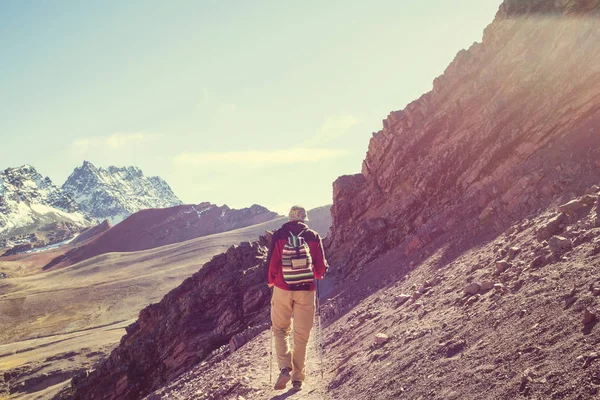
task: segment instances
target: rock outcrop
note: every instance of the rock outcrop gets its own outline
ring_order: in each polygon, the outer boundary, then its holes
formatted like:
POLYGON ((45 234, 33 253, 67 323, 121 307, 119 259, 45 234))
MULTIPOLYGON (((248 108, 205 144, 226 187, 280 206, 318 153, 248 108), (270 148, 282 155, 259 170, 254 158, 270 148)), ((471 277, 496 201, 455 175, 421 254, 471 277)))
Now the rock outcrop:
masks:
POLYGON ((269 290, 265 283, 266 270, 264 265, 267 249, 264 242, 245 242, 231 248, 225 253, 216 256, 195 274, 165 296, 160 303, 153 304, 141 311, 138 320, 127 328, 127 333, 108 359, 91 372, 79 375, 72 380, 72 388, 56 397, 62 399, 137 399, 160 387, 196 364, 221 346, 226 346, 234 336, 244 331, 249 327, 260 325, 268 319, 269 290))
MULTIPOLYGON (((543 0, 507 1, 501 6, 492 24, 486 28, 482 41, 459 53, 442 76, 435 79, 432 90, 402 110, 392 112, 383 122, 383 130, 373 134, 360 174, 340 177, 333 185, 334 204, 332 208, 333 224, 329 248, 333 265, 349 271, 368 262, 387 250, 402 245, 407 256, 413 254, 443 233, 452 230, 459 231, 464 238, 472 237, 482 230, 501 232, 512 222, 555 201, 563 203, 566 198, 555 200, 556 195, 579 193, 593 184, 600 173, 600 53, 600 0, 549 1, 543 0)), ((545 235, 553 235, 559 226, 550 229, 545 235)))

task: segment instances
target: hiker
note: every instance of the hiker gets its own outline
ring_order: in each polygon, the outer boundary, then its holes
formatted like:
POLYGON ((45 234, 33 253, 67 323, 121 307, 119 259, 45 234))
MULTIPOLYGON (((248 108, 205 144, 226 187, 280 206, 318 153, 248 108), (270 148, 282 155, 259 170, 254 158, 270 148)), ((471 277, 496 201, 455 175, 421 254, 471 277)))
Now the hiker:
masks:
POLYGON ((299 206, 293 206, 289 213, 289 221, 273 234, 268 263, 268 284, 273 290, 271 305, 272 332, 274 339, 278 365, 280 373, 273 389, 280 390, 285 388, 291 378, 293 390, 301 390, 305 375, 305 366, 306 348, 315 317, 315 279, 322 279, 328 268, 319 234, 307 226, 308 217, 304 208, 299 206), (292 317, 294 321, 293 350, 290 349, 289 342, 290 329, 292 317))

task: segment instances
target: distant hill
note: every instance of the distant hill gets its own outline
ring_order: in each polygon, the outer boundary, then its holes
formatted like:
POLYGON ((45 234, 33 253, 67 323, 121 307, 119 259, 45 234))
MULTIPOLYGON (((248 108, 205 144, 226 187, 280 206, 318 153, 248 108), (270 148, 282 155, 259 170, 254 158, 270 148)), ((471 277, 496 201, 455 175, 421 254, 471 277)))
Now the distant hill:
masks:
POLYGON ((129 252, 149 249, 180 242, 208 235, 232 230, 268 221, 280 216, 257 204, 240 210, 232 209, 225 205, 219 206, 205 202, 197 205, 182 205, 168 208, 156 209, 147 209, 137 212, 92 240, 58 257, 45 266, 45 269, 70 265, 104 253, 117 252, 129 252))
POLYGON ((310 228, 318 232, 321 237, 323 238, 327 236, 332 223, 331 212, 330 213, 331 205, 327 205, 312 209, 307 211, 308 217, 309 219, 308 224, 310 228))

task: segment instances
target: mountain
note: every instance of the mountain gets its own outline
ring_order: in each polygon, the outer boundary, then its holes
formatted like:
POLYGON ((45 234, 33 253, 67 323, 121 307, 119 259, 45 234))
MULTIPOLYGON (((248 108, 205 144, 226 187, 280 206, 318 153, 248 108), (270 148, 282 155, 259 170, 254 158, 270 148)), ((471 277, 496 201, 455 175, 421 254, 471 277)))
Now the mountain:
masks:
POLYGON ((309 219, 308 224, 310 228, 318 232, 323 239, 328 235, 330 227, 332 222, 331 213, 331 205, 327 205, 312 209, 307 211, 308 217, 309 219))
POLYGON ((92 226, 92 221, 86 218, 70 195, 56 186, 48 177, 43 177, 30 164, 15 168, 8 168, 0 173, 0 236, 3 240, 0 244, 0 248, 27 243, 47 240, 51 241, 71 237, 82 228, 92 226), (37 232, 38 236, 33 235, 37 232))
MULTIPOLYGON (((323 379, 314 367, 301 398, 432 399, 583 399, 597 397, 599 390, 597 345, 600 341, 600 284, 597 273, 600 262, 600 91, 600 0, 505 0, 480 42, 460 52, 429 92, 403 110, 392 112, 371 140, 361 174, 341 177, 334 183, 333 224, 327 243, 327 253, 331 266, 329 295, 323 296, 323 379)), ((220 347, 208 356, 205 345, 196 349, 203 361, 186 370, 192 358, 188 346, 216 336, 215 347, 222 345, 240 324, 236 311, 223 312, 217 325, 213 313, 190 318, 196 308, 187 283, 175 290, 159 304, 145 309, 106 363, 72 381, 76 398, 143 398, 150 387, 155 390, 147 399, 190 398, 283 398, 269 389, 269 335, 260 335, 237 351, 220 347), (180 315, 199 330, 183 335, 176 333, 180 315), (203 327, 218 327, 218 332, 202 332, 203 327)), ((225 303, 214 300, 214 310, 229 306, 225 303)), ((228 294, 226 282, 218 286, 228 294)))
POLYGON ((383 122, 383 129, 373 134, 360 174, 340 177, 334 184, 333 225, 330 246, 337 265, 348 273, 400 244, 409 255, 433 241, 444 232, 459 232, 465 243, 482 231, 501 232, 512 223, 545 206, 561 195, 566 199, 595 184, 600 172, 600 51, 599 7, 598 1, 571 0, 567 1, 520 0, 503 2, 492 24, 485 29, 482 43, 475 43, 467 50, 460 51, 443 75, 435 79, 432 90, 400 111, 391 112, 383 122))
POLYGON ((257 224, 277 218, 278 214, 258 205, 238 210, 232 209, 225 205, 219 206, 205 202, 197 205, 182 205, 173 207, 141 210, 130 216, 120 223, 109 229, 94 239, 80 246, 75 248, 51 261, 45 268, 62 267, 76 263, 104 253, 139 251, 181 242, 199 237, 232 230, 257 224))
POLYGON ((77 167, 62 186, 63 190, 71 195, 84 213, 99 220, 108 219, 111 224, 115 225, 130 215, 143 209, 154 208, 166 208, 182 204, 165 181, 158 177, 146 177, 140 169, 132 166, 119 168, 110 165, 107 169, 98 168, 88 161, 84 161, 81 167, 77 167))

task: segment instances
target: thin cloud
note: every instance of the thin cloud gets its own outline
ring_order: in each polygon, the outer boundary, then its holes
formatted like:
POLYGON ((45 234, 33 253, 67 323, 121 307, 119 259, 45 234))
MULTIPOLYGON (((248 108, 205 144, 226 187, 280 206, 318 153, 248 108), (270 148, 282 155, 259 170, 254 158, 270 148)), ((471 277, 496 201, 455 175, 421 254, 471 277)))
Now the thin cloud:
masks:
POLYGON ((316 135, 305 143, 306 146, 319 145, 330 142, 343 137, 349 133, 352 128, 361 122, 360 118, 356 117, 357 116, 347 114, 347 115, 336 116, 327 118, 320 128, 316 135))
POLYGON ((302 163, 314 163, 343 156, 347 153, 346 150, 318 148, 293 148, 291 149, 286 149, 266 151, 243 151, 183 153, 179 154, 174 160, 176 165, 181 166, 213 166, 217 165, 259 167, 278 165, 302 163))
POLYGON ((139 145, 159 138, 162 136, 158 134, 140 132, 132 133, 123 133, 119 132, 108 136, 91 138, 80 138, 73 141, 71 147, 74 153, 79 154, 84 154, 91 150, 106 149, 115 150, 128 147, 132 145, 139 145))

